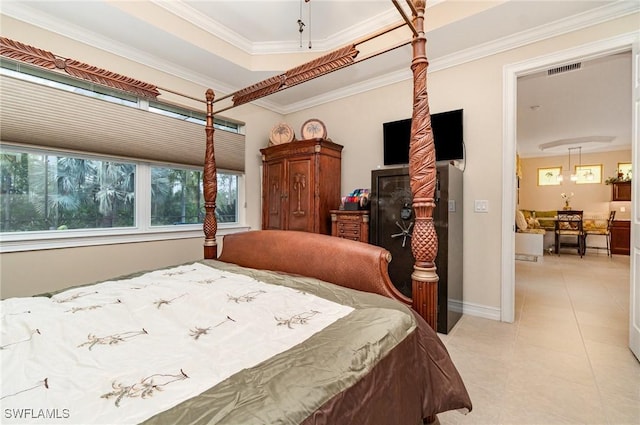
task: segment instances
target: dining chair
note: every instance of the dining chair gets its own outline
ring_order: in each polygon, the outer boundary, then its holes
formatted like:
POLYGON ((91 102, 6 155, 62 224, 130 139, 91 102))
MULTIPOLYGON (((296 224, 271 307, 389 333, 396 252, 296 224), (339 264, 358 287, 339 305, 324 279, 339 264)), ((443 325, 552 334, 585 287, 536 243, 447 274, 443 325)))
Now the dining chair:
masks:
POLYGON ((585 229, 585 249, 586 247, 586 238, 590 235, 594 235, 605 236, 606 241, 607 255, 611 257, 611 227, 615 217, 616 211, 614 210, 610 212, 607 222, 606 228, 601 228, 585 229))
POLYGON ((555 252, 558 256, 561 248, 562 237, 572 236, 576 238, 575 244, 571 244, 572 247, 576 247, 579 255, 582 258, 585 252, 585 234, 583 228, 583 211, 573 210, 558 210, 555 225, 555 252))

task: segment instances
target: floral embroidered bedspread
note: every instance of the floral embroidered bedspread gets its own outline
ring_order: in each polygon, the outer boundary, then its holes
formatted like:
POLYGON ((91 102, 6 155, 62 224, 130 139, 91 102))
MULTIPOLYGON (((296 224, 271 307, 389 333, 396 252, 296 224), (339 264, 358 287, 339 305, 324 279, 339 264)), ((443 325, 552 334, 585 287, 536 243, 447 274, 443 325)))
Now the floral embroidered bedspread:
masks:
POLYGON ((253 366, 300 343, 337 320, 349 314, 353 309, 295 289, 261 282, 247 276, 213 268, 199 263, 150 272, 137 277, 67 290, 52 297, 11 298, 1 302, 2 327, 0 345, 2 376, 0 405, 3 423, 138 423, 193 397, 242 370, 253 366))

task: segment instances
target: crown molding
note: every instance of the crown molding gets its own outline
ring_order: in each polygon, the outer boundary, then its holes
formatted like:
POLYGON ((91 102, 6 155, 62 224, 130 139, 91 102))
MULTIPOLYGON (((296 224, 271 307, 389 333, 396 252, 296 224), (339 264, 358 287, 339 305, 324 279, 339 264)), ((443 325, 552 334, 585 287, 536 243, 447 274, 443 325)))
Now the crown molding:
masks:
POLYGON ((220 81, 191 71, 185 68, 128 46, 66 22, 42 13, 27 6, 22 2, 4 2, 1 10, 2 14, 73 40, 141 64, 157 70, 206 87, 215 86, 216 92, 225 93, 231 93, 238 90, 220 81))
POLYGON ((214 36, 249 54, 253 54, 253 45, 251 41, 230 29, 218 21, 204 15, 180 0, 149 0, 154 4, 164 9, 174 15, 181 18, 214 36))
POLYGON ((434 72, 480 59, 547 39, 558 36, 632 14, 640 11, 640 3, 634 1, 630 2, 623 1, 611 4, 567 18, 499 39, 453 53, 430 61, 429 71, 434 72))
MULTIPOLYGON (((124 58, 128 59, 205 87, 215 87, 217 93, 224 94, 234 92, 241 88, 231 87, 224 83, 146 53, 51 17, 27 6, 28 2, 10 2, 3 2, 1 13, 5 15, 124 58)), ((502 52, 632 14, 640 11, 640 3, 633 1, 619 1, 587 12, 468 49, 430 60, 429 72, 434 72, 476 60, 502 52)), ((412 77, 408 65, 406 70, 396 71, 383 76, 358 83, 289 105, 281 106, 265 98, 251 103, 281 114, 287 114, 406 80, 412 77)), ((218 37, 225 40, 250 53, 259 49, 242 37, 234 39, 234 31, 224 35, 223 25, 196 13, 194 9, 179 1, 150 0, 157 5, 191 22, 218 37), (216 28, 216 34, 212 32, 211 28, 216 28)), ((357 32, 367 32, 363 27, 373 25, 379 25, 391 16, 385 13, 366 21, 364 24, 336 34, 331 40, 342 45, 342 40, 347 38, 351 41, 357 32)), ((430 5, 431 8, 444 0, 433 0, 430 5)), ((299 44, 296 43, 295 53, 300 53, 299 44)), ((276 47, 270 45, 265 51, 276 47)))
MULTIPOLYGON (((568 18, 553 22, 549 24, 513 35, 472 48, 434 59, 429 62, 429 72, 436 72, 496 54, 584 28, 628 15, 640 11, 640 3, 632 2, 617 2, 568 18)), ((361 82, 294 103, 283 107, 266 101, 264 107, 281 114, 285 115, 351 96, 410 79, 412 75, 408 68, 404 70, 399 70, 380 77, 361 82)))
MULTIPOLYGON (((299 41, 289 40, 262 42, 253 42, 233 31, 220 22, 205 16, 181 0, 150 0, 156 5, 202 29, 212 35, 225 41, 251 55, 272 54, 282 54, 299 53, 303 50, 308 50, 304 43, 301 49, 299 41)), ((328 38, 311 40, 314 51, 328 51, 341 47, 357 38, 370 33, 382 27, 398 21, 398 13, 394 8, 363 21, 347 29, 340 31, 328 38)), ((436 5, 444 0, 433 0, 436 5)))

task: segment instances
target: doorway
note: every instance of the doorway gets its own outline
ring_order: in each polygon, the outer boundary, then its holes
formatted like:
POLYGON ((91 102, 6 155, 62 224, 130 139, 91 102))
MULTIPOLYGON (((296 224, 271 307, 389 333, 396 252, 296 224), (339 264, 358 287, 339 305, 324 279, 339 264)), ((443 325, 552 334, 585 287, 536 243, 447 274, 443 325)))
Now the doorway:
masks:
MULTIPOLYGON (((515 318, 515 268, 514 231, 517 183, 515 170, 516 164, 516 120, 517 78, 537 72, 548 68, 582 60, 589 60, 627 51, 637 54, 638 34, 627 34, 611 39, 602 41, 537 58, 514 65, 505 66, 503 74, 504 87, 503 94, 504 98, 503 119, 503 165, 502 248, 501 320, 507 322, 513 322, 515 318)), ((638 162, 636 156, 638 140, 636 134, 632 134, 632 165, 633 169, 638 162)), ((637 132, 637 114, 634 114, 633 130, 637 132)), ((631 272, 634 267, 634 260, 632 256, 631 261, 631 272)))

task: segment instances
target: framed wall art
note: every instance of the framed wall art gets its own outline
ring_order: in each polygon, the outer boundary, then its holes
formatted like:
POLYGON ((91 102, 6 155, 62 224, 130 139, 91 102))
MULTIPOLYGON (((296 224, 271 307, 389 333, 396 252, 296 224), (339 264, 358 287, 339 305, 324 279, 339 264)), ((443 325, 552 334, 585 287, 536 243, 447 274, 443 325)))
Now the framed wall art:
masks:
POLYGON ((560 179, 557 177, 560 176, 562 172, 562 167, 548 167, 546 168, 540 168, 537 170, 538 174, 537 175, 537 180, 538 186, 560 185, 560 179))

